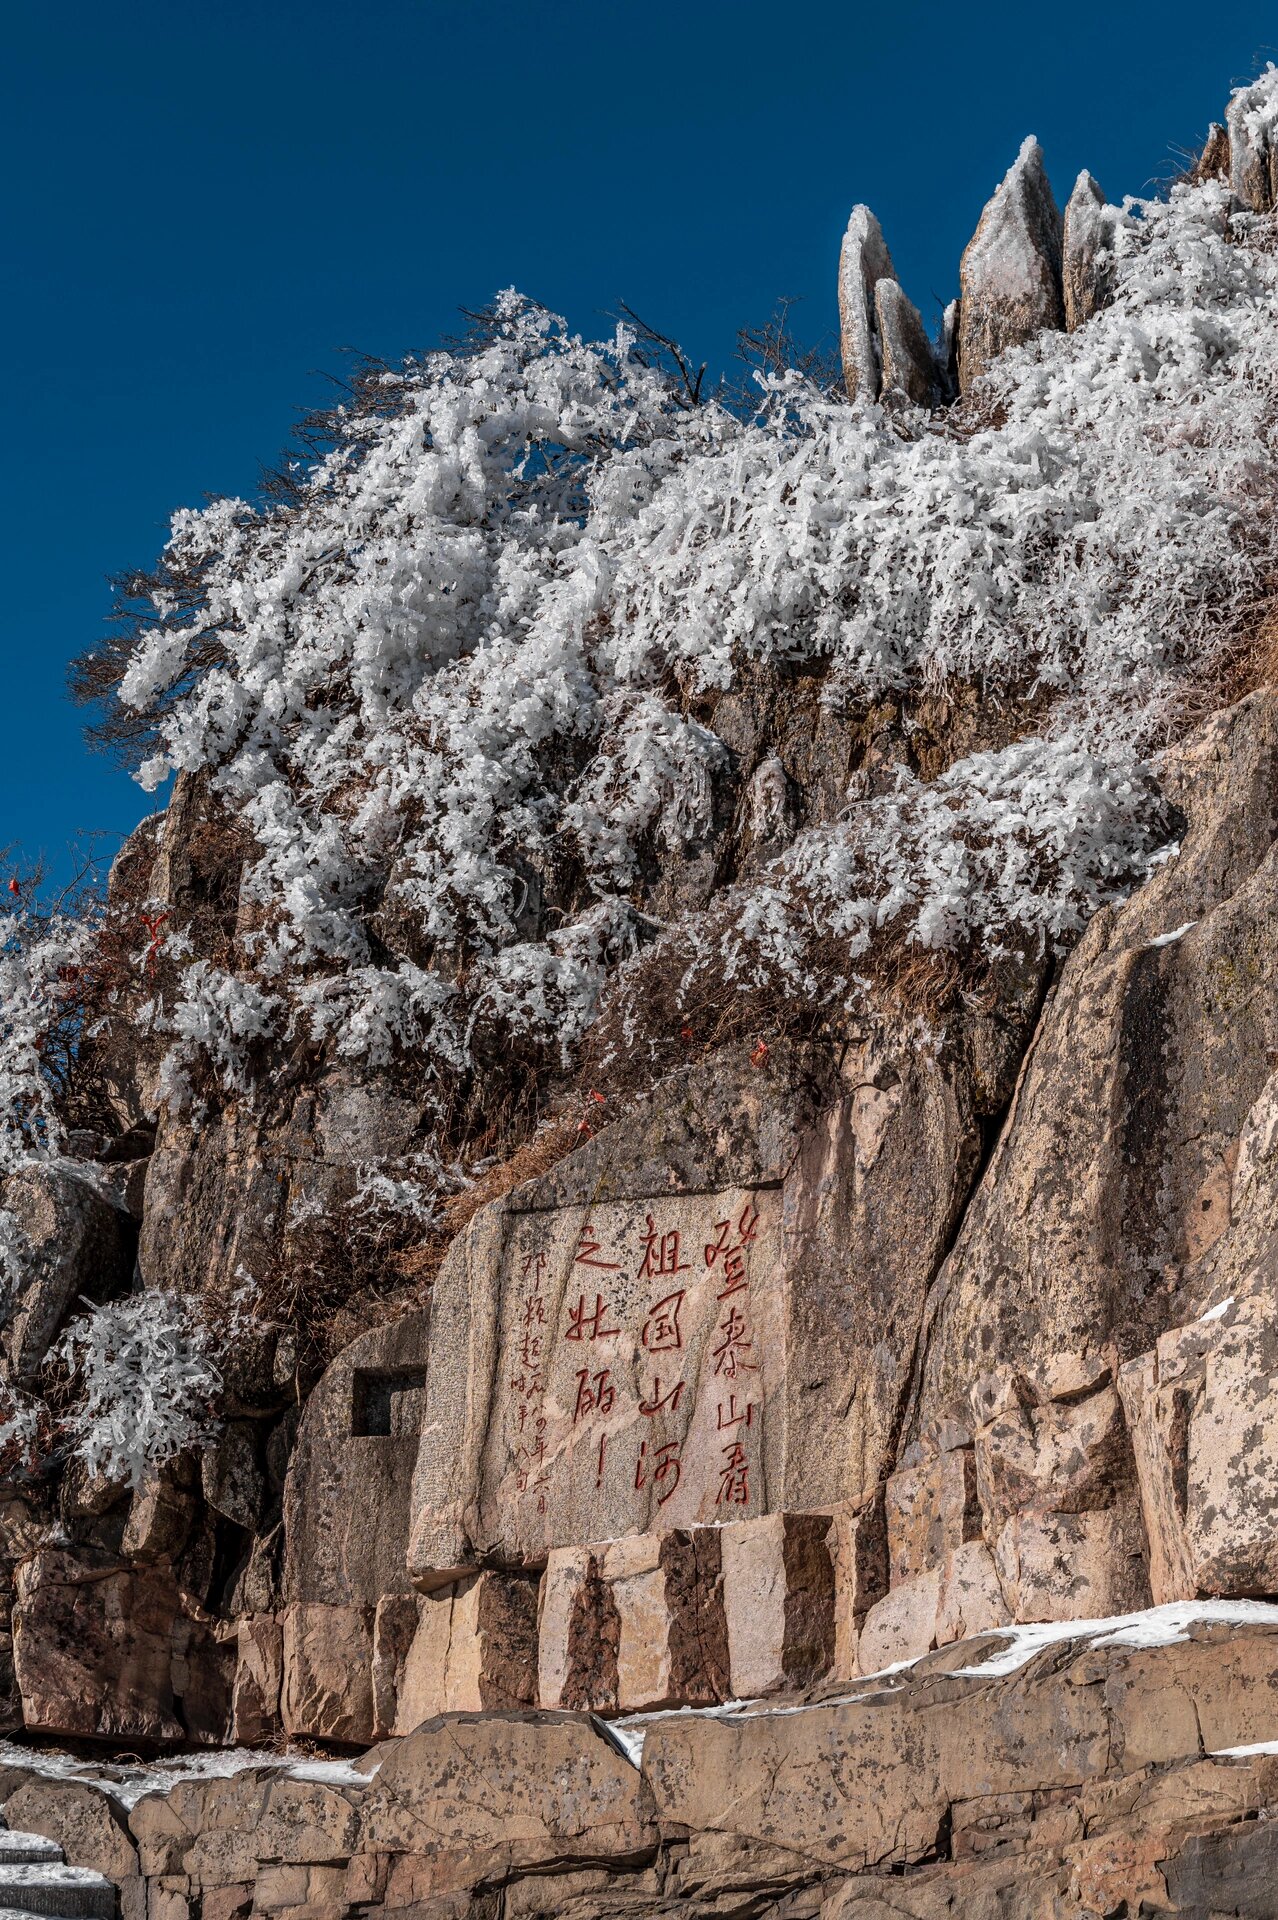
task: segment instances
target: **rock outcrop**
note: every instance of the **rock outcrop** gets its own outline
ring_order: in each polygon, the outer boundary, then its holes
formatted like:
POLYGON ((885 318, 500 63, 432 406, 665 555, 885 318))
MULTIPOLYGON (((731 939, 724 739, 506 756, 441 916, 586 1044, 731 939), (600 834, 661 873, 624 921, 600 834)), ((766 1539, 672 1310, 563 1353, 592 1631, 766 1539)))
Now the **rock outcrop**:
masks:
POLYGON ((1063 306, 1066 329, 1074 332, 1107 302, 1113 267, 1112 252, 1117 211, 1107 205, 1102 190, 1086 169, 1079 175, 1064 212, 1062 251, 1063 306))
MULTIPOLYGON (((254 1098, 235 1074, 184 1105, 160 1067, 161 922, 220 967, 261 933, 241 832, 203 776, 182 775, 165 819, 140 828, 116 864, 114 907, 152 932, 141 968, 120 976, 112 1031, 93 1035, 104 1126, 4 1180, 6 1252, 21 1268, 0 1343, 11 1402, 0 1509, 0 1720, 11 1733, 120 1749, 259 1747, 261 1760, 126 1792, 123 1766, 0 1769, 7 1817, 120 1890, 123 1920, 341 1920, 410 1911, 429 1920, 680 1915, 800 1920, 1272 1913, 1278 1801, 1278 701, 1259 656, 1163 753, 1158 776, 1176 836, 1124 903, 1100 908, 1065 957, 1004 947, 982 972, 903 937, 898 999, 763 1036, 683 1031, 605 1096, 583 1080, 543 1122, 532 1090, 513 1159, 490 1061, 451 1086, 298 1042, 254 1098), (46 1420, 73 1392, 58 1339, 71 1314, 158 1289, 235 1322, 247 1291, 258 1315, 227 1350, 216 1431, 113 1474, 34 1453, 22 1423, 37 1390, 46 1420), (403 1191, 448 1100, 466 1151, 434 1212, 403 1191), (392 1232, 349 1226, 379 1189, 398 1207, 392 1232), (290 1741, 331 1752, 304 1764, 274 1751, 290 1741)), ((1122 220, 1084 172, 1061 219, 1032 139, 981 215, 939 350, 900 288, 878 222, 858 206, 845 238, 838 285, 845 380, 862 428, 908 444, 937 426, 917 419, 1044 329, 1086 328, 1110 298, 1122 220)), ((753 663, 714 708, 735 785, 689 858, 645 849, 639 917, 702 909, 726 873, 751 881, 797 836, 1016 734, 969 689, 876 701, 849 721, 812 662, 753 663)), ((1209 211, 1249 231, 1278 198, 1271 88, 1239 94, 1199 167, 1209 211)), ((401 903, 368 900, 369 938, 417 954, 401 903)), ((531 873, 515 918, 556 913, 556 875, 531 873)))
POLYGON ((1228 138, 1230 183, 1242 202, 1258 213, 1269 212, 1278 202, 1278 129, 1268 93, 1262 82, 1234 94, 1229 104, 1226 123, 1228 138))
POLYGON ((1034 1653, 994 1634, 922 1660, 914 1669, 856 1688, 787 1696, 784 1712, 678 1713, 625 1723, 616 1736, 584 1713, 445 1713, 349 1766, 272 1762, 213 1778, 129 1783, 42 1778, 39 1759, 0 1775, 6 1813, 57 1833, 69 1859, 111 1876, 126 1916, 263 1915, 315 1920, 410 1909, 432 1920, 474 1920, 497 1911, 569 1920, 633 1920, 675 1912, 699 1920, 732 1914, 825 1920, 941 1919, 956 1912, 1048 1920, 1067 1914, 1145 1913, 1177 1920, 1270 1913, 1277 1855, 1269 1839, 1278 1802, 1276 1621, 1177 1623, 1155 1617, 1145 1634, 1057 1638, 1034 1653))
POLYGON ((1008 348, 1027 342, 1043 329, 1059 329, 1066 323, 1062 281, 1062 222, 1044 168, 1041 148, 1031 135, 1024 141, 1016 160, 986 207, 961 260, 957 353, 960 390, 966 394, 999 354, 1008 348))

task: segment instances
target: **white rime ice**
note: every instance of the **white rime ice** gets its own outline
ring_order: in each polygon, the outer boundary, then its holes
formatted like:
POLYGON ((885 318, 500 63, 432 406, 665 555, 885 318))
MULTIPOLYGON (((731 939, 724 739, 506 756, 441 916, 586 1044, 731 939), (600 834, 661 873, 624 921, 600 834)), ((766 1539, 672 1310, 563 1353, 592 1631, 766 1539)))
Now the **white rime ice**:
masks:
POLYGON ((675 860, 705 832, 727 751, 685 702, 733 686, 743 661, 788 659, 824 663, 832 703, 976 682, 990 702, 1037 694, 1047 718, 1013 749, 960 762, 936 785, 850 808, 845 825, 800 843, 757 891, 756 918, 797 868, 827 892, 832 915, 872 927, 905 913, 913 939, 934 947, 976 932, 991 947, 1072 936, 1096 908, 1140 880, 1162 828, 1146 763, 1185 675, 1200 671, 1264 588, 1276 536, 1254 502, 1275 479, 1278 275, 1268 222, 1231 215, 1227 190, 1212 182, 1114 210, 1114 300, 1074 335, 1047 334, 1000 359, 987 380, 988 409, 967 421, 837 401, 794 379, 767 382, 749 419, 714 403, 689 411, 622 333, 593 346, 512 294, 502 298, 498 334, 469 355, 438 354, 385 377, 386 412, 357 415, 293 504, 257 510, 237 500, 174 516, 168 558, 201 578, 202 605, 183 623, 161 623, 130 665, 123 698, 156 713, 160 746, 142 772, 151 785, 172 769, 207 769, 251 830, 258 851, 245 890, 262 908, 252 980, 192 963, 176 1021, 182 1048, 204 1048, 228 1090, 241 1084, 246 1037, 299 1032, 376 1061, 409 1047, 454 1068, 464 1064, 477 1007, 523 1031, 569 1045, 591 1020, 602 984, 648 934, 632 896, 638 847, 647 841, 675 860), (530 941, 518 923, 533 863, 570 848, 591 892, 577 917, 530 941), (370 898, 410 918, 438 966, 375 957, 367 928, 370 898), (190 651, 216 629, 225 660, 185 682, 190 651))
POLYGON ((152 1289, 111 1305, 95 1306, 70 1324, 57 1351, 80 1381, 81 1395, 68 1427, 73 1451, 91 1475, 137 1487, 149 1469, 210 1437, 212 1410, 221 1392, 221 1380, 209 1356, 210 1339, 184 1301, 167 1292, 152 1289))
MULTIPOLYGON (((336 419, 333 442, 283 502, 224 501, 174 515, 165 560, 176 587, 123 677, 123 702, 154 720, 156 746, 138 776, 153 789, 173 770, 204 774, 252 838, 241 900, 253 929, 232 972, 168 943, 179 977, 168 1091, 178 1098, 197 1059, 231 1098, 251 1092, 255 1050, 303 1041, 375 1066, 408 1054, 445 1077, 467 1070, 479 1029, 572 1053, 601 1000, 657 936, 642 878, 655 852, 671 869, 706 842, 734 762, 714 728, 715 703, 753 663, 808 663, 836 713, 964 686, 1024 717, 1012 744, 848 804, 840 821, 802 834, 756 877, 719 901, 731 977, 810 996, 816 940, 837 935, 854 963, 884 930, 918 947, 986 956, 1060 945, 1143 878, 1169 838, 1156 762, 1188 681, 1203 675, 1271 588, 1278 541, 1269 501, 1278 482, 1278 258, 1272 218, 1239 212, 1226 185, 1205 181, 1105 210, 1108 304, 1071 333, 1048 331, 998 358, 963 405, 949 414, 826 393, 795 375, 761 378, 754 410, 688 403, 678 383, 644 361, 627 329, 593 344, 512 292, 499 298, 494 327, 473 346, 409 362, 336 419), (537 919, 537 879, 566 860, 580 878, 572 912, 537 919), (411 941, 387 945, 373 922, 412 927, 411 941)), ((55 1128, 25 1008, 56 956, 1 961, 0 1156, 45 1150, 55 1128)), ((1272 153, 1278 74, 1267 73, 1230 106, 1256 153, 1272 153)), ((77 1334, 90 1375, 126 1340, 152 1339, 143 1325, 77 1334)), ((174 1363, 188 1398, 163 1414, 180 1431, 206 1388, 199 1355, 174 1363)), ((847 1007, 863 992, 853 969, 819 989, 847 1007)), ((85 1448, 105 1460, 115 1444, 103 1426, 85 1448)))

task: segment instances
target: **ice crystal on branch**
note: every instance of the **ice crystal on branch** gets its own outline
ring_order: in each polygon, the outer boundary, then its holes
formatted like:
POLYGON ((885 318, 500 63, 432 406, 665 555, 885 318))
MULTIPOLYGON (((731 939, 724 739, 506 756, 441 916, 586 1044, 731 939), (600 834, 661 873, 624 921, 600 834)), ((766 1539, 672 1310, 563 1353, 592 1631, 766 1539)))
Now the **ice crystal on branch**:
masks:
POLYGON ((170 1293, 154 1290, 103 1306, 96 1306, 70 1324, 56 1350, 71 1371, 79 1390, 79 1401, 64 1425, 72 1450, 90 1474, 136 1487, 149 1470, 180 1452, 207 1442, 212 1430, 212 1411, 221 1393, 221 1379, 211 1357, 209 1334, 193 1317, 188 1303, 170 1293))
MULTIPOLYGON (((851 404, 795 373, 764 372, 750 407, 694 396, 626 331, 592 344, 538 307, 507 293, 471 342, 395 369, 366 369, 320 426, 313 459, 258 506, 236 500, 178 514, 135 641, 111 657, 122 704, 155 735, 142 778, 198 775, 252 838, 233 973, 195 959, 176 1013, 181 1067, 201 1049, 228 1096, 252 1086, 254 1045, 301 1044, 383 1066, 406 1054, 453 1081, 512 1044, 566 1058, 654 940, 696 946, 692 928, 655 909, 663 875, 704 856, 711 925, 724 934, 728 982, 767 977, 808 993, 818 964, 834 967, 819 994, 847 1007, 871 971, 876 940, 985 959, 1069 941, 1097 908, 1139 882, 1168 827, 1153 784, 1156 755, 1184 695, 1273 585, 1278 538, 1269 501, 1278 477, 1278 265, 1271 220, 1237 214, 1224 185, 1201 181, 1115 210, 1107 225, 1109 305, 1073 334, 1047 332, 996 362, 979 391, 949 414, 851 404), (716 726, 717 702, 789 662, 822 681, 827 709, 850 719, 889 698, 910 718, 927 696, 965 691, 1004 723, 928 785, 903 761, 897 789, 850 800, 845 819, 794 840, 783 775, 773 864, 742 881, 727 823, 745 816, 750 773, 716 726)), ((1278 76, 1265 75, 1244 102, 1256 127, 1278 99, 1278 76)))

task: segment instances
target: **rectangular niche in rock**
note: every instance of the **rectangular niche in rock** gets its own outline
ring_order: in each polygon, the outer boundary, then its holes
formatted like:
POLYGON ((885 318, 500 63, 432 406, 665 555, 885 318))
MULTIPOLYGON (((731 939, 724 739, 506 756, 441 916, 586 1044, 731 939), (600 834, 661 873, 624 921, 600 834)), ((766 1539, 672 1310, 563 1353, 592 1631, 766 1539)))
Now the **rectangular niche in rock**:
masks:
POLYGON ((416 1367, 390 1371, 355 1369, 352 1379, 352 1415, 351 1432, 354 1437, 412 1437, 421 1434, 425 1401, 426 1367, 416 1367))

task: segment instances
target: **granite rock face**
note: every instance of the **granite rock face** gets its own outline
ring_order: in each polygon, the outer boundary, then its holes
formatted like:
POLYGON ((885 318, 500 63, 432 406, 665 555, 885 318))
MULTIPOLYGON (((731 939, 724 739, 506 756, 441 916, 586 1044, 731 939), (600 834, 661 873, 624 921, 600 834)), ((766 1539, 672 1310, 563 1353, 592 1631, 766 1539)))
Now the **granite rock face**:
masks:
POLYGON ((3 1205, 13 1217, 27 1249, 23 1279, 3 1340, 7 1370, 16 1385, 31 1387, 66 1319, 88 1301, 99 1301, 126 1287, 131 1276, 137 1235, 130 1218, 86 1175, 61 1165, 37 1165, 14 1172, 3 1182, 3 1205))
MULTIPOLYGON (((541 1157, 475 1166, 451 1244, 353 1243, 326 1347, 269 1312, 228 1369, 217 1437, 126 1484, 14 1457, 0 1504, 0 1722, 48 1742, 263 1748, 262 1763, 123 1800, 103 1778, 50 1780, 33 1764, 0 1769, 5 1812, 120 1886, 122 1920, 369 1920, 369 1916, 867 1920, 1272 1914, 1278 1778, 1278 1741, 1278 1609, 1278 1532, 1278 695, 1264 683, 1168 748, 1159 775, 1180 820, 1178 844, 1127 904, 1100 912, 1063 962, 1009 961, 935 1026, 891 1018, 794 1042, 716 1044, 658 1070, 541 1157), (344 1755, 298 1769, 273 1754, 287 1740, 344 1755)), ((56 1339, 79 1301, 122 1300, 139 1284, 233 1302, 241 1274, 305 1289, 333 1221, 371 1174, 391 1185, 420 1145, 432 1090, 299 1052, 266 1101, 169 1102, 144 987, 162 991, 163 955, 150 952, 120 1001, 135 1036, 94 1039, 114 1135, 72 1134, 65 1160, 10 1175, 2 1199, 30 1256, 0 1337, 4 1386, 60 1394, 56 1339)), ((846 389, 881 429, 911 439, 959 385, 978 424, 994 359, 1046 328, 1089 326, 1106 303, 1122 214, 1081 174, 1061 220, 1032 140, 983 212, 938 349, 903 293, 875 218, 857 207, 844 240, 839 293, 846 389)), ((801 669, 746 673, 715 711, 735 764, 736 817, 643 895, 659 915, 704 903, 720 868, 755 877, 800 829, 988 743, 991 717, 941 700, 846 718, 801 669)), ((167 814, 128 841, 111 880, 116 905, 218 956, 256 932, 242 841, 208 785, 183 775, 167 814)), ((1256 213, 1276 201, 1273 128, 1244 93, 1198 165, 1256 213)), ((373 904, 375 937, 409 952, 412 929, 373 904)))

